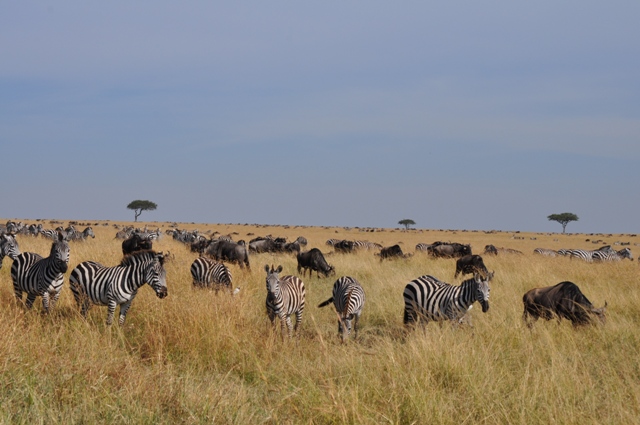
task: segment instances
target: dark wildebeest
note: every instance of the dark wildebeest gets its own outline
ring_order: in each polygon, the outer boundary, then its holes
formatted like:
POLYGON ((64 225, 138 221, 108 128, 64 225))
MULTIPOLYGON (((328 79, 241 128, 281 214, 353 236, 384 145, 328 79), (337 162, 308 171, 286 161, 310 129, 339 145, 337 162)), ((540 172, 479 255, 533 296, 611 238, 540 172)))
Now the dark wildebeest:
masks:
POLYGON ((238 243, 225 240, 217 240, 214 242, 210 243, 205 253, 218 261, 226 261, 238 264, 242 269, 246 264, 246 268, 250 268, 248 251, 244 243, 240 241, 238 243))
POLYGON ((464 245, 459 243, 452 243, 436 242, 429 247, 428 246, 427 252, 434 257, 457 258, 472 254, 471 247, 469 244, 464 245))
POLYGON ((297 259, 298 265, 297 269, 298 273, 302 272, 304 278, 307 269, 309 269, 310 277, 315 270, 318 278, 321 272, 326 277, 335 273, 334 267, 327 263, 321 251, 317 248, 312 248, 311 250, 297 254, 297 259))
POLYGON ((381 261, 386 258, 404 258, 404 255, 402 251, 400 246, 397 244, 394 245, 389 247, 386 247, 382 248, 380 253, 379 253, 381 261))
POLYGON ((346 253, 350 253, 354 251, 355 247, 354 241, 342 240, 334 244, 334 249, 338 252, 346 253))
POLYGON ((486 245, 484 250, 483 254, 488 255, 497 255, 498 253, 498 252, 497 248, 493 245, 489 244, 490 245, 486 245))
POLYGON ((481 256, 476 254, 466 255, 460 258, 456 262, 456 269, 454 277, 457 277, 459 273, 463 275, 468 274, 472 274, 476 273, 480 274, 483 278, 487 277, 489 273, 485 265, 481 256))
POLYGON ((122 243, 122 247, 123 255, 127 255, 137 251, 148 250, 152 250, 152 241, 134 232, 128 239, 125 239, 122 243))
POLYGON ((276 247, 275 241, 271 238, 267 237, 259 237, 252 239, 249 243, 249 251, 257 253, 267 252, 271 252, 275 251, 276 247))
POLYGON ((523 319, 530 328, 533 323, 528 319, 532 318, 534 322, 541 317, 547 320, 557 317, 559 321, 563 318, 571 321, 574 326, 588 324, 592 322, 591 315, 595 315, 604 324, 607 302, 603 307, 598 309, 594 308, 590 301, 584 296, 577 285, 568 281, 564 281, 554 286, 530 289, 523 297, 524 308, 523 319))
POLYGON ((284 253, 285 252, 296 253, 296 254, 300 252, 301 248, 300 249, 300 244, 297 240, 295 241, 290 243, 286 243, 283 248, 284 253))

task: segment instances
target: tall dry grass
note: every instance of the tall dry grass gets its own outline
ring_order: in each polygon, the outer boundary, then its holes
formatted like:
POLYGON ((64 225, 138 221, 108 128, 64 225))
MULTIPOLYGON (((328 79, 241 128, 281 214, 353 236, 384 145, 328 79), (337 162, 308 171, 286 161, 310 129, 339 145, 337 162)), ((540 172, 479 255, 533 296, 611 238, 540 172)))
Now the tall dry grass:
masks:
MULTIPOLYGON (((543 258, 532 255, 533 248, 595 248, 586 235, 546 235, 499 233, 435 231, 384 231, 372 233, 334 228, 263 227, 235 225, 186 225, 178 227, 234 233, 234 239, 249 239, 257 235, 306 236, 310 246, 331 252, 324 242, 329 238, 364 239, 390 245, 400 242, 404 252, 413 252, 416 243, 446 240, 468 243, 480 254, 486 244, 519 249, 525 254, 484 258, 488 268, 496 273, 491 285, 491 309, 484 315, 478 305, 470 311, 473 327, 431 324, 407 333, 402 324, 402 290, 408 281, 427 273, 454 284, 454 260, 433 259, 419 253, 406 260, 382 262, 368 251, 351 255, 326 255, 339 274, 333 278, 305 277, 307 304, 300 339, 282 342, 279 331, 271 328, 265 313, 264 264, 283 264, 284 273, 297 274, 294 256, 263 254, 251 256, 251 272, 231 265, 235 283, 242 291, 235 297, 192 288, 189 268, 195 256, 184 246, 165 236, 153 246, 176 257, 167 263, 169 297, 160 301, 147 286, 142 288, 129 311, 125 327, 106 327, 106 307, 93 307, 86 321, 79 315, 67 282, 53 314, 42 315, 40 300, 31 312, 15 304, 9 272, 11 260, 7 258, 0 273, 0 357, 2 376, 0 380, 0 422, 9 423, 441 423, 578 424, 637 423, 640 413, 640 363, 638 263, 626 261, 613 264, 586 264, 562 258, 543 258), (530 330, 521 322, 523 292, 533 287, 553 285, 563 280, 573 280, 596 306, 609 302, 607 325, 574 329, 569 323, 539 322, 530 330), (335 313, 330 308, 318 309, 316 305, 330 296, 334 280, 341 275, 350 275, 361 281, 367 296, 358 340, 340 344, 335 313)), ((120 241, 113 239, 116 231, 112 226, 93 226, 97 239, 71 245, 71 267, 88 259, 115 266, 121 258, 120 241)), ((47 254, 50 242, 19 235, 21 250, 47 254)), ((616 235, 605 239, 638 241, 635 237, 616 235)), ((153 228, 167 224, 148 223, 153 228)))

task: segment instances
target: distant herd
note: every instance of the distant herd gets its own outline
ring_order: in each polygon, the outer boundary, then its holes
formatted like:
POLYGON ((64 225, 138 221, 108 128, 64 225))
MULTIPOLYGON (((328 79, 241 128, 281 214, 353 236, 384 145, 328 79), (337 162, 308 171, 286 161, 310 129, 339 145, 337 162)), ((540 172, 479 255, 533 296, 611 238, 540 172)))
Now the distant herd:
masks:
MULTIPOLYGON (((132 302, 141 286, 148 283, 160 299, 168 295, 165 267, 165 254, 153 251, 152 243, 163 235, 159 230, 136 229, 131 226, 118 230, 115 237, 122 240, 123 260, 110 268, 95 261, 86 261, 74 267, 69 276, 70 289, 83 316, 92 305, 107 306, 107 323, 112 324, 116 307, 120 306, 118 322, 123 325, 132 302)), ((70 250, 69 242, 96 238, 91 227, 78 232, 74 226, 45 229, 40 225, 25 225, 11 221, 0 227, 0 269, 5 256, 12 258, 11 274, 16 300, 22 304, 22 295, 26 294, 25 306, 30 309, 37 297, 42 297, 43 309, 47 313, 58 300, 69 264, 70 250), (20 251, 16 235, 43 236, 52 240, 49 256, 20 251)), ((468 311, 475 302, 480 303, 483 313, 489 310, 490 283, 494 273, 488 271, 481 256, 471 252, 471 245, 438 241, 430 244, 418 243, 414 249, 437 258, 456 258, 455 276, 470 274, 474 276, 457 286, 446 283, 430 275, 421 276, 408 283, 403 290, 404 306, 403 322, 407 325, 419 322, 440 321, 469 322, 468 311)), ((232 289, 232 275, 225 263, 233 263, 250 270, 249 253, 279 252, 296 254, 297 272, 305 277, 307 272, 327 277, 336 275, 335 268, 327 262, 319 247, 302 251, 308 242, 302 235, 292 242, 270 236, 235 242, 230 236, 207 237, 196 231, 171 229, 165 232, 199 255, 190 267, 194 287, 212 288, 217 292, 221 289, 236 294, 240 288, 232 289)), ((532 289, 523 295, 523 319, 529 327, 537 319, 566 319, 577 325, 592 323, 592 317, 604 322, 607 307, 595 308, 575 283, 565 281, 549 287, 532 289)), ((304 283, 299 277, 291 275, 281 276, 282 266, 266 265, 266 312, 272 323, 280 321, 283 335, 296 333, 302 321, 306 295, 304 283), (291 314, 296 316, 295 327, 291 321, 291 314)), ((353 328, 357 336, 358 320, 364 306, 365 294, 362 285, 353 277, 341 276, 334 284, 332 296, 318 307, 333 303, 338 319, 338 330, 344 341, 353 328)), ((551 257, 564 256, 590 262, 634 260, 629 247, 617 251, 607 246, 596 250, 535 248, 534 254, 551 257)), ((325 243, 337 253, 348 253, 360 250, 373 250, 380 260, 409 257, 397 244, 389 247, 366 241, 330 239, 325 243)), ((482 255, 523 254, 516 250, 486 245, 482 255)))

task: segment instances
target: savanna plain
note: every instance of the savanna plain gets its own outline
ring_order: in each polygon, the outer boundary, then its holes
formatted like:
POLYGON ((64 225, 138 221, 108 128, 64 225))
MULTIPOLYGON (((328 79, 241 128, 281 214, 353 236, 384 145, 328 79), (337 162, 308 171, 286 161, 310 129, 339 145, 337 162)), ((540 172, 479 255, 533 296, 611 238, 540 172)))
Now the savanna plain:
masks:
MULTIPOLYGON (((250 271, 231 264, 233 286, 242 288, 236 296, 193 288, 189 267, 197 255, 165 233, 171 223, 135 223, 164 232, 153 249, 170 253, 166 266, 169 297, 158 299, 148 285, 141 288, 122 326, 106 326, 106 307, 94 306, 85 320, 79 313, 68 284, 69 273, 80 262, 92 259, 110 267, 121 262, 121 240, 115 239, 116 227, 133 223, 91 222, 96 238, 71 243, 71 258, 60 300, 50 314, 43 314, 40 298, 29 312, 15 301, 10 274, 11 258, 5 258, 0 274, 0 399, 0 423, 112 423, 116 424, 209 423, 258 424, 262 423, 445 424, 629 424, 640 423, 640 312, 639 267, 637 261, 590 264, 566 258, 550 258, 533 255, 534 247, 595 249, 606 243, 629 242, 635 258, 640 251, 636 235, 554 234, 474 231, 378 229, 374 232, 346 228, 177 223, 177 228, 229 234, 236 240, 271 235, 295 240, 299 235, 308 239, 307 249, 318 247, 337 271, 334 277, 305 276, 307 302, 299 338, 282 341, 279 328, 273 329, 266 315, 265 264, 283 265, 283 274, 299 275, 294 254, 252 254, 250 271), (416 243, 431 243, 439 240, 471 244, 474 253, 481 254, 486 244, 520 250, 523 254, 483 256, 486 266, 496 274, 491 282, 490 310, 483 314, 478 304, 469 313, 473 326, 432 323, 409 330, 402 325, 403 288, 411 280, 427 273, 452 284, 460 284, 461 278, 454 279, 455 259, 436 259, 419 252, 408 258, 382 261, 370 251, 338 255, 325 243, 328 238, 372 241, 387 246, 399 243, 405 253, 414 253, 416 243), (522 296, 530 288, 553 285, 567 279, 575 283, 597 308, 608 302, 606 324, 574 328, 569 322, 539 321, 530 329, 522 322, 522 296), (332 305, 319 310, 316 305, 330 297, 334 281, 341 276, 353 276, 364 286, 366 297, 358 338, 342 343, 337 333, 337 319, 332 305)), ((20 251, 48 255, 51 241, 19 235, 20 251)))

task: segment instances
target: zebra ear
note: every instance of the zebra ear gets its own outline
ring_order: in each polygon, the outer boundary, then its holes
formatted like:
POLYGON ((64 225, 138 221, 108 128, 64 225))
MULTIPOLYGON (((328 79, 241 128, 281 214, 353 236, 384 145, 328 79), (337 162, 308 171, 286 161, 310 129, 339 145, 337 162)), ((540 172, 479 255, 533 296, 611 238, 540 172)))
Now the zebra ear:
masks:
POLYGON ((268 273, 270 273, 270 269, 268 264, 266 265, 265 266, 265 271, 268 273))
POLYGON ((276 268, 276 273, 280 274, 278 273, 282 272, 283 268, 282 265, 279 265, 277 269, 276 268))

